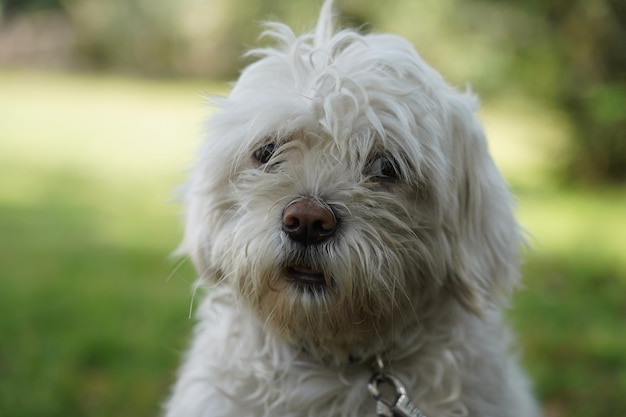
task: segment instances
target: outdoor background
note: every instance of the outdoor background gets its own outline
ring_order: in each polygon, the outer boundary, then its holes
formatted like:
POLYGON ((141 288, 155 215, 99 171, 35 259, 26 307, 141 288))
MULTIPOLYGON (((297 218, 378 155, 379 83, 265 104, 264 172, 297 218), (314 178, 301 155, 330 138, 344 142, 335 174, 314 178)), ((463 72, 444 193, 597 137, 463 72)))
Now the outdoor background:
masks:
MULTIPOLYGON (((191 283, 195 277, 188 261, 169 257, 182 234, 174 189, 182 181, 201 136, 203 119, 210 113, 205 94, 225 94, 246 60, 239 58, 244 48, 255 45, 261 19, 280 19, 303 31, 312 28, 321 0, 0 0, 0 417, 157 416, 190 334, 191 283)), ((494 156, 519 201, 518 217, 527 230, 532 248, 525 256, 525 288, 516 295, 510 317, 519 334, 520 350, 547 416, 626 417, 626 83, 626 3, 622 0, 335 0, 343 22, 370 31, 390 31, 405 36, 452 83, 463 88, 468 82, 483 99, 481 114, 494 156)))

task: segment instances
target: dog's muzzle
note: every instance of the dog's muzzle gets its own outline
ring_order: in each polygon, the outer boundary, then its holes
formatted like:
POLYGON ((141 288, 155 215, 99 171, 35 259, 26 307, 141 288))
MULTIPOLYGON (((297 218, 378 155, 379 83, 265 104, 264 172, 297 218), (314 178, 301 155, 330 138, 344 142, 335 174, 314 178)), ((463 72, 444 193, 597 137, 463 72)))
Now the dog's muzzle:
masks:
MULTIPOLYGON (((335 234, 337 227, 337 217, 331 208, 318 201, 308 198, 300 198, 289 203, 282 214, 282 231, 293 241, 306 246, 315 245, 325 242, 335 234)), ((286 265, 286 275, 295 283, 309 287, 320 287, 327 284, 327 279, 322 271, 315 269, 312 265, 302 264, 286 265)))

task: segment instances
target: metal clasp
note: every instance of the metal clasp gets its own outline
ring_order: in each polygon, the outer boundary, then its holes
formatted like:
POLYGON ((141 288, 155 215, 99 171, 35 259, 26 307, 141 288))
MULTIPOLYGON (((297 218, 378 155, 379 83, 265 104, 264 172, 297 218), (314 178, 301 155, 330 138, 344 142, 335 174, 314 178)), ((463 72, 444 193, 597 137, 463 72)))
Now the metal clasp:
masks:
POLYGON ((384 371, 380 358, 377 358, 375 365, 375 371, 368 383, 368 390, 376 402, 376 413, 378 417, 427 417, 412 401, 407 394, 406 389, 398 379, 392 375, 384 371), (393 391, 393 399, 384 398, 380 388, 384 384, 389 385, 393 391))

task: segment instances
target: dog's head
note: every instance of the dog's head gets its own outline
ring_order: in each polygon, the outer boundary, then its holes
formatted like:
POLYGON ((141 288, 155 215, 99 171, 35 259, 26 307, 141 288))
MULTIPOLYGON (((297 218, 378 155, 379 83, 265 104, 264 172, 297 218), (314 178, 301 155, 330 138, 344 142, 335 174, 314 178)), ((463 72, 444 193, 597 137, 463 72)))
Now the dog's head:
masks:
POLYGON ((269 24, 265 33, 276 41, 276 47, 251 51, 260 59, 245 69, 228 97, 218 102, 186 194, 186 228, 181 250, 192 258, 203 279, 234 287, 248 306, 274 331, 318 356, 366 355, 389 346, 393 337, 449 303, 460 303, 473 315, 503 303, 517 279, 520 232, 512 214, 512 202, 504 182, 489 155, 482 129, 474 114, 477 104, 472 94, 463 94, 448 86, 439 74, 424 62, 409 43, 397 36, 376 34, 362 35, 350 30, 332 32, 330 2, 325 3, 315 32, 298 37, 285 25, 269 24))

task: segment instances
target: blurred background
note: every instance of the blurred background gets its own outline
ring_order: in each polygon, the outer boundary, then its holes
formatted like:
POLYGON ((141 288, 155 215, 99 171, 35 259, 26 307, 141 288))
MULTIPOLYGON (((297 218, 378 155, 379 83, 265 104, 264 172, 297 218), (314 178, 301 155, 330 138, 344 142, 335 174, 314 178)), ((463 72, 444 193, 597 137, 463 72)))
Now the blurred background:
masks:
MULTIPOLYGON (((155 416, 175 376, 175 370, 190 333, 191 283, 195 277, 190 262, 169 257, 182 234, 174 189, 182 180, 201 136, 202 121, 210 112, 204 93, 225 94, 245 62, 241 51, 256 44, 260 20, 281 19, 300 31, 312 28, 322 0, 0 0, 0 416, 155 416)), ((363 31, 390 31, 405 36, 453 85, 471 85, 484 101, 481 113, 495 158, 519 200, 518 217, 528 231, 532 247, 525 256, 525 288, 518 293, 509 316, 518 330, 520 351, 547 416, 626 416, 626 2, 619 0, 393 0, 387 1, 335 0, 343 23, 362 27, 363 31)))

